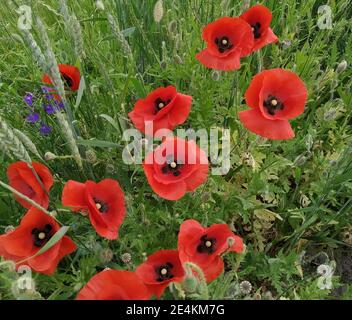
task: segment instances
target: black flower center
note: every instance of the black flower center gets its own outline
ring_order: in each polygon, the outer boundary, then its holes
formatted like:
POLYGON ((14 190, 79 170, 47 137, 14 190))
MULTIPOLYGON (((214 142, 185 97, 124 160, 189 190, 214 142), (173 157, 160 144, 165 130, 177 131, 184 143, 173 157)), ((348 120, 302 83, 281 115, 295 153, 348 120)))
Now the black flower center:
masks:
POLYGON ((261 25, 258 21, 257 23, 251 26, 253 31, 254 37, 256 39, 260 38, 261 36, 260 29, 261 25))
POLYGON ((165 174, 169 174, 169 173, 176 177, 178 177, 181 173, 180 168, 181 168, 183 164, 179 161, 179 162, 176 161, 172 155, 170 155, 166 157, 167 161, 165 165, 162 168, 162 173, 165 174))
POLYGON ((155 103, 155 113, 157 113, 165 107, 171 102, 171 99, 164 100, 160 98, 157 98, 154 103, 155 103))
POLYGON ((38 247, 42 247, 52 236, 53 235, 52 232, 53 228, 52 225, 48 224, 46 225, 45 225, 43 229, 39 229, 37 228, 32 229, 33 240, 33 244, 38 247))
POLYGON ((225 36, 224 36, 220 38, 221 39, 217 38, 215 39, 215 43, 217 46, 220 53, 224 53, 224 52, 232 49, 233 48, 233 44, 231 44, 229 38, 225 36))
POLYGON ((205 235, 200 238, 200 243, 197 248, 197 251, 200 253, 204 253, 211 254, 215 252, 215 248, 216 240, 215 238, 210 238, 206 235, 205 235))
POLYGON ((106 213, 107 212, 109 208, 108 204, 107 204, 104 202, 96 198, 93 198, 94 201, 99 212, 104 213, 106 213))
POLYGON ((63 82, 64 80, 64 85, 65 85, 70 88, 73 86, 73 80, 68 76, 63 74, 62 76, 63 82))
POLYGON ((172 274, 173 264, 169 262, 166 263, 156 268, 155 271, 157 275, 157 279, 155 279, 159 282, 172 279, 175 276, 172 274))
POLYGON ((285 109, 284 108, 284 104, 278 100, 275 96, 269 95, 267 99, 265 100, 263 104, 264 106, 267 110, 270 115, 274 116, 276 112, 276 111, 285 109))

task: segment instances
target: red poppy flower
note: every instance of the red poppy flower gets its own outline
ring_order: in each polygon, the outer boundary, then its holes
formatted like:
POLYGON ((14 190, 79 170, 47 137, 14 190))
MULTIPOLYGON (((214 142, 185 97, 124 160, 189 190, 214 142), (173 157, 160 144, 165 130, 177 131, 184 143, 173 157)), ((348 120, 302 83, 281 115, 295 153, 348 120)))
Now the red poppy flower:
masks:
POLYGON ((254 37, 254 43, 252 51, 258 50, 267 45, 271 43, 276 43, 278 40, 277 36, 275 35, 270 27, 271 22, 272 18, 272 14, 268 8, 262 5, 255 5, 249 9, 239 17, 247 22, 251 26, 254 37))
POLYGON ((210 228, 205 228, 196 221, 194 220, 187 220, 182 223, 178 237, 178 244, 179 256, 182 263, 189 261, 194 263, 202 269, 208 281, 212 281, 220 275, 224 268, 224 264, 221 255, 226 251, 241 253, 243 250, 243 243, 242 239, 234 234, 226 224, 213 224, 210 228), (229 247, 230 238, 234 243, 229 247))
MULTIPOLYGON (((78 68, 74 66, 65 64, 59 64, 58 67, 65 86, 66 87, 73 91, 77 91, 79 89, 80 79, 80 72, 78 68)), ((44 74, 42 81, 48 84, 52 84, 52 82, 49 76, 50 75, 44 74)))
POLYGON ((179 255, 177 250, 161 250, 148 257, 146 261, 139 266, 136 270, 136 274, 140 277, 151 293, 159 298, 163 293, 167 286, 172 282, 180 282, 184 279, 185 273, 180 260, 179 255))
POLYGON ((288 120, 296 117, 304 112, 304 108, 307 98, 307 90, 305 85, 301 79, 294 73, 290 71, 282 69, 273 69, 261 72, 255 76, 245 94, 246 104, 253 109, 240 112, 239 117, 241 121, 247 129, 263 137, 275 140, 284 140, 293 138, 295 135, 288 120))
POLYGON ((134 272, 115 270, 105 270, 92 277, 90 281, 86 285, 79 293, 76 298, 78 300, 145 300, 149 299, 151 295, 146 287, 138 276, 134 272))
MULTIPOLYGON (((47 194, 52 186, 53 184, 53 177, 47 167, 39 163, 35 162, 32 163, 33 168, 37 174, 46 190, 46 193, 37 178, 26 162, 19 161, 12 164, 8 167, 7 172, 8 177, 10 186, 45 208, 47 208, 49 203, 49 198, 47 194)), ((28 209, 32 206, 30 203, 15 195, 14 194, 15 199, 24 207, 28 209)))
POLYGON ((34 207, 32 207, 25 215, 22 219, 19 226, 15 230, 0 236, 0 255, 6 259, 15 261, 19 265, 27 265, 35 271, 41 273, 51 275, 56 269, 58 264, 62 258, 76 250, 76 246, 69 237, 64 236, 53 246, 42 254, 33 257, 49 240, 60 228, 57 222, 49 215, 34 207))
POLYGON ((188 141, 175 137, 167 137, 162 144, 157 147, 154 152, 148 154, 144 161, 143 166, 146 176, 151 187, 160 197, 170 200, 177 200, 184 196, 187 191, 193 191, 206 180, 208 172, 208 160, 205 152, 198 147, 194 141, 188 141))
MULTIPOLYGON (((173 130, 176 126, 185 122, 190 112, 192 101, 192 97, 177 92, 175 87, 169 86, 165 88, 163 87, 157 89, 151 93, 144 99, 138 100, 134 107, 134 109, 128 114, 134 125, 137 129, 144 133, 148 133, 146 126, 146 121, 152 122, 153 126, 153 135, 160 129, 166 129, 173 130)), ((161 134, 157 134, 156 136, 161 136, 161 134)))
POLYGON ((110 179, 105 179, 98 183, 91 181, 86 181, 85 184, 70 180, 65 184, 62 195, 62 203, 66 206, 73 207, 73 211, 87 211, 91 222, 93 226, 99 235, 110 240, 116 239, 118 236, 118 231, 123 221, 126 212, 124 194, 117 181, 110 179))
POLYGON ((196 55, 196 58, 204 65, 209 68, 228 71, 228 70, 240 69, 240 58, 250 54, 253 46, 254 40, 252 29, 244 20, 237 18, 223 17, 207 25, 203 30, 203 35, 202 33, 203 40, 207 42, 207 48, 196 55))

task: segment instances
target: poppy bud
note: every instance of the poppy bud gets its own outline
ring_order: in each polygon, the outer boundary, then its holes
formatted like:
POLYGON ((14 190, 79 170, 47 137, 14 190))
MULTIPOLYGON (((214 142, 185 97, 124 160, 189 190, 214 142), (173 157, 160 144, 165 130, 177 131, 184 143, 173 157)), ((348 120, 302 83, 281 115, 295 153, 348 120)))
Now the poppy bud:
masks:
POLYGON ((346 60, 344 60, 340 62, 336 69, 337 74, 338 73, 341 73, 345 71, 348 65, 346 60))
POLYGON ((80 291, 80 290, 83 286, 83 284, 81 283, 77 283, 73 288, 74 291, 76 292, 80 291))
POLYGON ((174 59, 175 63, 178 64, 183 64, 183 61, 181 57, 177 54, 175 54, 174 59))
POLYGON ((1 262, 1 266, 0 270, 4 270, 5 268, 9 271, 11 272, 15 272, 16 270, 16 265, 14 261, 10 260, 6 260, 6 261, 1 262))
POLYGON ((44 154, 44 158, 46 161, 50 161, 55 159, 56 157, 57 159, 57 156, 51 152, 47 152, 44 154))
POLYGON ((198 286, 198 282, 197 278, 192 275, 188 276, 187 276, 182 284, 183 285, 183 289, 188 293, 192 293, 196 292, 198 286))
POLYGON ((101 250, 99 255, 100 261, 104 264, 108 263, 109 262, 113 259, 113 253, 111 249, 107 248, 101 250))
POLYGON ((308 205, 309 205, 311 201, 309 199, 306 195, 302 194, 300 198, 300 203, 303 208, 308 207, 308 205))
POLYGON ((307 161, 307 157, 306 156, 302 154, 303 155, 299 155, 294 161, 294 166, 298 167, 301 166, 307 161))
POLYGON ((105 7, 103 2, 101 1, 103 0, 96 0, 95 5, 98 10, 103 10, 101 11, 105 10, 105 7))
POLYGON ((174 34, 174 33, 176 30, 177 26, 177 22, 174 20, 173 20, 169 23, 168 28, 168 30, 170 34, 174 34))
POLYGON ((88 149, 90 150, 87 150, 85 154, 86 156, 87 161, 91 164, 93 164, 97 162, 97 157, 95 151, 92 149, 88 149))
POLYGON ((164 60, 160 62, 160 66, 162 69, 166 69, 167 68, 167 64, 165 60, 164 60))
POLYGON ((326 121, 330 121, 335 119, 337 114, 337 110, 333 108, 332 108, 328 110, 324 113, 324 120, 326 121))
POLYGON ((50 216, 54 218, 54 220, 57 216, 58 212, 54 210, 50 212, 50 216))
POLYGON ((8 233, 14 230, 15 230, 14 226, 10 225, 5 228, 5 233, 8 233))
POLYGON ((218 81, 220 78, 220 72, 218 70, 214 70, 211 75, 213 80, 216 81, 218 81))
POLYGON ((162 19, 164 14, 163 3, 163 1, 162 0, 158 0, 155 5, 153 14, 155 22, 159 23, 162 19))
POLYGON ((106 170, 107 174, 111 174, 115 173, 115 167, 111 164, 107 164, 106 166, 106 170))
POLYGON ((228 237, 227 240, 228 247, 231 248, 235 243, 235 239, 232 237, 228 237))

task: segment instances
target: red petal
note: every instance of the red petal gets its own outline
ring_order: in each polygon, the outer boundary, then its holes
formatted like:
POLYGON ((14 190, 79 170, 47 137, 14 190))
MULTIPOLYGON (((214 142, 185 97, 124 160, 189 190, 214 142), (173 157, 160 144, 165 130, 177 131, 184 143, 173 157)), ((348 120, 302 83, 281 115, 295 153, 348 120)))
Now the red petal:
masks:
POLYGON ((87 208, 88 204, 85 196, 86 188, 85 184, 81 183, 71 180, 69 180, 65 185, 62 194, 62 204, 65 206, 73 207, 73 211, 78 211, 87 208))
POLYGON ((254 109, 259 107, 260 94, 263 84, 264 79, 268 71, 263 71, 253 77, 248 88, 245 93, 246 104, 250 107, 254 109))
MULTIPOLYGON (((49 199, 47 195, 31 169, 26 162, 19 161, 10 165, 7 170, 7 173, 11 186, 31 199, 46 208, 48 207, 49 199)), ((53 184, 53 178, 48 168, 43 165, 39 163, 33 162, 32 165, 34 170, 37 174, 42 182, 43 185, 48 193, 53 184)), ((15 195, 15 199, 25 207, 29 209, 33 205, 15 195)))
POLYGON ((197 247, 201 238, 205 233, 206 228, 205 228, 196 220, 191 219, 185 221, 181 224, 178 236, 178 245, 179 255, 182 262, 191 261, 194 256, 197 255, 197 247))
POLYGON ((169 114, 169 120, 170 124, 174 127, 181 124, 185 122, 189 115, 191 108, 192 101, 192 97, 190 96, 178 93, 175 100, 174 105, 170 111, 169 114))
POLYGON ((253 6, 240 16, 240 18, 244 20, 251 26, 255 25, 256 23, 260 23, 260 29, 259 29, 261 33, 266 32, 266 31, 269 27, 272 19, 272 14, 268 8, 260 4, 258 5, 253 6))
POLYGON ((111 240, 118 238, 118 231, 125 217, 125 203, 124 194, 118 182, 112 179, 105 179, 98 183, 95 183, 91 181, 86 181, 87 192, 87 196, 89 211, 89 216, 92 223, 98 234, 111 240), (103 202, 108 206, 108 210, 102 214, 96 207, 95 199, 103 202))
POLYGON ((202 265, 200 266, 203 270, 208 283, 214 280, 223 272, 224 268, 224 263, 221 257, 218 256, 208 264, 206 265, 202 265))
POLYGON ((258 109, 253 109, 240 112, 239 117, 244 126, 249 130, 263 137, 274 140, 284 140, 291 139, 295 136, 293 131, 288 121, 286 120, 271 120, 264 118, 260 110, 258 109))
POLYGON ((216 251, 213 253, 216 255, 220 255, 227 251, 228 250, 238 252, 242 252, 240 251, 235 251, 238 250, 243 249, 243 242, 241 238, 237 236, 236 237, 227 224, 213 224, 213 225, 209 227, 206 231, 207 236, 210 238, 215 238, 216 240, 216 251), (228 239, 231 238, 235 241, 232 247, 230 249, 229 246, 228 239))
POLYGON ((219 58, 219 57, 212 54, 209 50, 210 49, 204 49, 204 50, 197 54, 196 57, 199 61, 202 64, 208 68, 227 71, 236 70, 240 68, 240 58, 241 54, 239 50, 235 51, 231 56, 228 56, 224 58, 219 58))
POLYGON ((60 64, 58 65, 60 73, 64 76, 65 76, 71 79, 72 80, 72 84, 69 88, 73 91, 77 91, 79 89, 80 79, 80 72, 78 68, 74 66, 65 64, 60 64))
POLYGON ((253 48, 253 52, 256 51, 269 44, 278 42, 279 39, 278 38, 273 32, 271 28, 268 28, 266 32, 258 39, 255 39, 253 48))
POLYGON ((76 299, 79 300, 145 300, 149 299, 151 294, 146 287, 135 273, 129 271, 111 270, 105 270, 92 277, 85 287, 81 290, 76 299))

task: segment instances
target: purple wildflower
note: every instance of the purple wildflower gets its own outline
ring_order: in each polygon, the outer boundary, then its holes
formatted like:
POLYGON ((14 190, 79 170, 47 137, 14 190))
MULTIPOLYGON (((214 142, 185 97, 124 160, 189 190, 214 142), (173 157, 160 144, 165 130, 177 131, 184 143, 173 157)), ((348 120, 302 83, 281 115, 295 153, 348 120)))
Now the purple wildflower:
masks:
POLYGON ((62 101, 59 101, 55 100, 55 102, 54 102, 58 110, 59 109, 64 109, 64 105, 62 101))
POLYGON ((49 94, 45 94, 45 99, 49 101, 50 101, 54 98, 52 94, 48 93, 49 94))
POLYGON ((45 111, 47 114, 51 114, 55 113, 55 110, 53 105, 51 104, 43 104, 43 107, 45 111))
POLYGON ((32 107, 33 103, 33 100, 34 94, 30 92, 27 92, 23 99, 26 104, 31 107, 32 107))
POLYGON ((29 114, 26 119, 26 121, 30 123, 34 123, 38 121, 39 121, 40 117, 41 116, 37 113, 33 112, 34 113, 29 114))
POLYGON ((39 130, 41 135, 47 135, 51 133, 52 129, 52 127, 42 122, 39 130))
POLYGON ((44 86, 41 87, 43 93, 49 93, 51 89, 51 88, 44 86))

